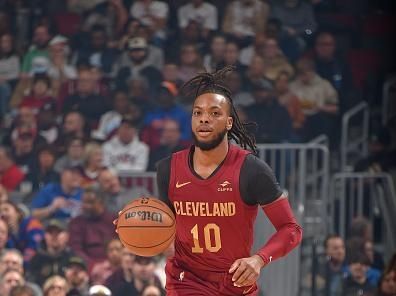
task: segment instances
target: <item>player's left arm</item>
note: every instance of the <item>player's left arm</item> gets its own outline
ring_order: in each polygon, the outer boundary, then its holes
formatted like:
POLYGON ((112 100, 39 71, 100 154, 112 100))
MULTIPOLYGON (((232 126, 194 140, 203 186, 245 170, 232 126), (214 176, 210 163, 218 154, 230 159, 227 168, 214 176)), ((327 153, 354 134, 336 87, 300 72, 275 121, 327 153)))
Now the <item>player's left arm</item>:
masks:
POLYGON ((232 264, 229 272, 234 273, 232 279, 235 286, 250 286, 256 282, 263 267, 273 261, 286 255, 300 243, 302 238, 302 229, 298 224, 295 218, 287 198, 280 188, 271 170, 264 162, 253 156, 248 156, 241 170, 240 185, 241 194, 244 201, 249 204, 259 204, 275 228, 276 232, 258 252, 250 257, 238 259, 232 264))

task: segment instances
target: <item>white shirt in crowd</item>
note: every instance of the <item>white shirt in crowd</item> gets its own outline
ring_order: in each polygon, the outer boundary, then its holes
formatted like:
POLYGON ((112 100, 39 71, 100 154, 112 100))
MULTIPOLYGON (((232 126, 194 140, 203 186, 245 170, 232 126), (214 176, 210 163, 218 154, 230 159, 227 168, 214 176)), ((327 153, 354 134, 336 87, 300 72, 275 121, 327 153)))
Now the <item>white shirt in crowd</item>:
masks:
POLYGON ((109 168, 115 170, 117 174, 137 172, 142 172, 146 171, 148 165, 149 155, 149 147, 144 143, 140 141, 137 137, 128 144, 123 144, 116 135, 110 140, 103 145, 104 165, 109 168))
POLYGON ((218 30, 218 17, 217 8, 213 5, 209 3, 205 2, 197 8, 191 3, 181 6, 178 10, 178 22, 180 28, 185 28, 190 21, 195 21, 200 24, 201 24, 204 29, 214 30, 218 30))

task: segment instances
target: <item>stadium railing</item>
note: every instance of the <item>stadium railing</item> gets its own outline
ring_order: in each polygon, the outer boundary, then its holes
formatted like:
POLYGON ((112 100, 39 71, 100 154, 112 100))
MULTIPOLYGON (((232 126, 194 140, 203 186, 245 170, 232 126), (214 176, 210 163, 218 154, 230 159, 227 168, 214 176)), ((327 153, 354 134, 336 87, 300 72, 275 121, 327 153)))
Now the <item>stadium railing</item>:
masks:
POLYGON ((385 127, 387 125, 388 121, 392 116, 396 115, 396 108, 395 99, 391 100, 396 96, 396 76, 394 76, 386 80, 383 86, 383 92, 382 113, 382 123, 385 127))
POLYGON ((346 112, 345 113, 342 118, 342 128, 340 154, 341 152, 341 171, 350 171, 354 161, 359 158, 367 157, 368 151, 369 123, 369 110, 367 102, 361 102, 346 112))
POLYGON ((333 221, 333 232, 338 233, 345 238, 347 234, 347 230, 353 217, 362 216, 367 217, 372 224, 383 226, 379 229, 374 229, 381 234, 381 237, 376 237, 376 245, 382 247, 385 257, 389 258, 391 254, 396 248, 396 220, 394 216, 396 212, 396 194, 392 177, 389 173, 361 173, 341 172, 333 175, 330 185, 330 211, 333 221))

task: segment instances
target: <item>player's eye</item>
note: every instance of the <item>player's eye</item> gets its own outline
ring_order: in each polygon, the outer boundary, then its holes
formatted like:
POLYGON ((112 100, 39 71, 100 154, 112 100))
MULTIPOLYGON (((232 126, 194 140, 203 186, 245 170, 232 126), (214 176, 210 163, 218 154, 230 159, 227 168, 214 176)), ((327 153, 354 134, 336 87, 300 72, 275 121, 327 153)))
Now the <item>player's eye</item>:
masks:
POLYGON ((219 116, 220 114, 221 113, 217 111, 213 111, 212 113, 211 111, 211 115, 215 117, 219 116))
POLYGON ((201 111, 196 110, 194 111, 193 112, 193 116, 200 116, 201 115, 201 111))

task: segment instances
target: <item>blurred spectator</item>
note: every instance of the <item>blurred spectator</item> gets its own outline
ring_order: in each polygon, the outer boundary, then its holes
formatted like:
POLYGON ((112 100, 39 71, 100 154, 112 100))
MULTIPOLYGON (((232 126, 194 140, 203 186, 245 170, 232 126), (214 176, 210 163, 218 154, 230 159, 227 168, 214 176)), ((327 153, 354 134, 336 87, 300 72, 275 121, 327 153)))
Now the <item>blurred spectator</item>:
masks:
POLYGON ((162 73, 163 81, 167 81, 173 83, 177 86, 177 87, 179 90, 183 83, 181 79, 178 78, 179 67, 176 63, 168 61, 168 62, 165 63, 162 69, 162 73))
POLYGON ((67 296, 84 296, 88 295, 89 287, 89 277, 86 264, 82 258, 75 256, 70 258, 66 268, 65 269, 65 278, 67 282, 69 289, 67 296))
POLYGON ((110 290, 105 286, 101 285, 93 285, 95 286, 91 286, 89 290, 89 296, 112 296, 112 294, 110 290))
MULTIPOLYGON (((175 101, 178 95, 177 86, 170 82, 163 81, 160 86, 158 93, 158 97, 156 101, 156 106, 150 111, 145 114, 144 122, 145 130, 149 129, 159 137, 160 130, 163 128, 164 120, 169 119, 175 120, 179 124, 181 135, 181 140, 184 141, 191 139, 191 129, 190 116, 180 104, 175 101)), ((156 141, 152 141, 152 136, 148 137, 143 133, 142 137, 145 142, 148 143, 151 149, 159 145, 157 137, 156 141)))
POLYGON ((361 295, 370 296, 374 296, 376 285, 369 282, 367 278, 367 272, 369 267, 369 261, 367 257, 364 253, 356 252, 348 253, 347 260, 348 266, 350 273, 347 277, 343 280, 342 291, 340 295, 347 296, 361 295))
POLYGON ((54 150, 50 146, 41 147, 37 153, 32 169, 29 172, 26 177, 26 181, 31 182, 33 192, 40 190, 49 183, 57 182, 59 181, 59 177, 58 173, 54 171, 54 165, 56 157, 54 150))
POLYGON ((105 205, 107 210, 115 214, 116 214, 134 199, 142 196, 146 196, 151 195, 146 188, 139 186, 135 186, 131 188, 126 188, 122 186, 119 179, 117 175, 109 169, 103 169, 100 173, 98 177, 98 181, 105 198, 105 205))
POLYGON ((224 35, 220 34, 215 34, 211 39, 210 45, 210 49, 209 53, 204 56, 203 59, 203 65, 207 72, 213 72, 221 67, 219 65, 223 63, 223 61, 226 48, 226 39, 224 35))
MULTIPOLYGON (((203 32, 202 27, 198 22, 191 20, 187 25, 181 32, 180 40, 182 40, 183 44, 188 44, 192 45, 196 48, 198 52, 203 52, 207 49, 207 45, 209 42, 209 40, 205 39, 203 35, 203 32)), ((171 47, 171 52, 173 51, 175 52, 171 54, 171 58, 179 58, 177 57, 181 54, 177 54, 180 50, 180 46, 176 46, 174 45, 172 49, 171 47)))
POLYGON ((236 71, 240 73, 245 73, 247 67, 243 65, 239 62, 240 49, 238 43, 232 40, 228 40, 225 47, 224 57, 224 61, 223 62, 220 66, 220 68, 222 68, 228 65, 233 66, 234 66, 236 71))
POLYGON ((31 171, 34 165, 35 157, 35 141, 37 134, 35 127, 24 126, 20 126, 15 129, 12 134, 12 146, 14 157, 15 162, 24 173, 27 174, 31 171))
POLYGON ((32 90, 30 95, 24 97, 22 101, 19 106, 22 107, 27 107, 32 109, 36 117, 45 104, 56 104, 55 99, 51 95, 51 82, 49 77, 45 74, 36 74, 33 79, 32 86, 32 90))
POLYGON ((37 253, 32 259, 29 265, 28 272, 29 270, 29 278, 34 282, 42 286, 48 278, 55 275, 59 275, 63 276, 64 272, 64 269, 68 263, 71 256, 73 255, 71 251, 67 246, 69 238, 69 235, 67 231, 66 224, 60 220, 52 219, 47 223, 45 230, 44 237, 45 244, 39 249, 37 253))
POLYGON ((151 92, 153 92, 146 78, 140 77, 141 78, 131 79, 128 83, 128 92, 131 96, 131 101, 135 106, 134 111, 140 109, 142 114, 139 114, 138 118, 134 117, 138 114, 131 114, 133 113, 131 110, 129 116, 133 117, 139 124, 143 114, 152 108, 151 92))
POLYGON ((299 38, 296 36, 290 35, 286 27, 285 28, 280 20, 272 18, 268 21, 267 25, 266 34, 268 38, 272 38, 277 40, 280 48, 284 55, 287 57, 288 61, 294 64, 298 59, 303 52, 303 49, 299 43, 299 38))
POLYGON ((121 121, 121 124, 117 131, 117 134, 110 140, 104 143, 103 147, 104 157, 104 165, 114 170, 119 173, 124 172, 124 173, 133 172, 142 172, 146 170, 148 165, 149 149, 147 145, 139 140, 137 127, 135 121, 128 117, 124 117, 121 121))
POLYGON ((64 105, 64 112, 75 111, 79 111, 91 126, 99 120, 100 116, 108 110, 107 101, 104 97, 100 95, 95 93, 95 85, 96 83, 94 74, 91 69, 81 69, 78 74, 77 91, 74 95, 69 96, 65 98, 64 105))
POLYGON ((155 268, 155 257, 145 257, 130 255, 127 250, 124 249, 121 263, 122 268, 116 272, 109 278, 108 278, 106 286, 110 288, 114 296, 133 295, 140 295, 146 285, 154 284, 156 286, 161 287, 161 282, 154 272, 155 268))
POLYGON ((104 194, 96 188, 92 187, 85 190, 82 197, 82 214, 72 219, 69 224, 69 230, 70 236, 69 245, 74 252, 85 260, 90 268, 95 264, 106 259, 106 243, 116 236, 112 222, 115 218, 115 215, 110 213, 105 207, 104 194))
POLYGON ((130 103, 127 92, 123 90, 116 90, 114 94, 113 101, 113 109, 107 112, 101 116, 98 127, 91 134, 92 138, 99 140, 105 140, 109 139, 114 132, 119 126, 121 122, 122 116, 128 114, 130 111, 130 103))
POLYGON ((272 7, 271 17, 279 19, 287 31, 291 36, 299 37, 301 43, 301 47, 305 47, 304 39, 310 38, 317 28, 317 26, 312 7, 311 3, 301 0, 283 0, 279 1, 276 1, 272 7))
POLYGON ((121 267, 121 263, 122 251, 123 247, 119 239, 115 238, 107 242, 106 249, 106 253, 107 257, 104 261, 96 263, 92 268, 90 274, 91 284, 95 284, 97 285, 101 284, 105 284, 107 279, 119 268, 121 267))
POLYGON ((122 1, 118 0, 111 0, 109 1, 104 1, 100 2, 90 10, 87 17, 84 21, 82 28, 83 31, 88 31, 97 24, 103 26, 107 34, 113 38, 116 38, 127 21, 128 17, 128 13, 125 8, 122 1))
POLYGON ((324 295, 329 296, 338 296, 342 285, 343 278, 346 277, 347 270, 346 261, 345 263, 346 251, 344 241, 340 236, 336 235, 329 235, 326 239, 324 243, 325 250, 326 260, 324 267, 322 271, 322 275, 325 280, 325 290, 324 295))
POLYGON ((10 201, 5 201, 0 206, 0 216, 7 222, 9 230, 7 245, 8 248, 16 248, 22 253, 25 263, 28 263, 35 254, 41 243, 44 237, 44 233, 42 225, 36 218, 30 216, 26 216, 18 206, 10 201))
POLYGON ((9 270, 4 271, 0 278, 0 295, 9 296, 10 296, 10 292, 13 287, 24 285, 25 281, 22 274, 17 271, 12 269, 7 269, 9 270))
POLYGON ((167 24, 168 18, 169 8, 167 3, 161 1, 151 0, 137 0, 132 4, 130 11, 131 16, 137 19, 144 25, 148 27, 152 36, 152 40, 155 45, 163 45, 163 43, 166 39, 167 33, 167 24))
POLYGON ((82 142, 88 138, 87 133, 88 135, 85 119, 81 113, 74 111, 65 114, 63 118, 63 124, 62 129, 59 136, 57 140, 54 144, 57 149, 57 153, 61 155, 67 152, 67 148, 69 143, 72 138, 79 138, 82 142))
POLYGON ((252 86, 252 84, 256 83, 256 82, 266 78, 264 74, 265 70, 265 65, 264 60, 261 56, 257 55, 252 58, 250 65, 246 71, 247 84, 246 88, 250 90, 251 90, 252 86))
POLYGON ((162 122, 161 134, 160 139, 160 145, 154 150, 150 150, 149 164, 148 171, 156 171, 156 165, 158 161, 166 157, 169 157, 173 153, 184 149, 186 145, 183 145, 181 141, 180 124, 175 120, 171 119, 167 119, 162 122))
POLYGON ((327 80, 320 77, 315 71, 313 60, 302 58, 297 62, 297 77, 290 85, 290 90, 298 96, 306 118, 303 132, 305 141, 307 141, 321 134, 326 134, 330 137, 330 141, 333 146, 336 142, 336 129, 338 106, 338 96, 336 91, 327 80))
POLYGON ((9 108, 9 101, 11 96, 11 92, 19 76, 20 66, 20 60, 19 56, 15 53, 14 44, 12 35, 7 33, 0 36, 0 117, 5 115, 9 108))
POLYGON ((281 72, 278 76, 275 82, 275 87, 276 91, 280 104, 286 107, 292 120, 293 124, 293 129, 297 132, 303 127, 305 116, 302 109, 299 98, 292 92, 290 91, 289 87, 290 77, 289 73, 285 72, 281 72))
POLYGON ((264 44, 262 57, 264 62, 264 73, 265 77, 273 81, 278 77, 281 72, 287 72, 291 77, 294 73, 293 67, 289 63, 283 54, 280 48, 276 39, 272 38, 267 38, 264 44))
POLYGON ((32 41, 33 43, 29 50, 23 58, 22 68, 21 66, 22 77, 25 78, 38 73, 46 73, 49 69, 50 64, 48 48, 47 49, 48 43, 51 37, 49 32, 49 28, 45 25, 39 25, 35 27, 32 41))
POLYGON ((343 114, 346 111, 354 105, 357 101, 349 101, 352 99, 350 95, 353 87, 351 70, 348 63, 337 53, 337 46, 335 37, 332 33, 326 32, 320 32, 315 41, 314 54, 315 52, 314 59, 317 73, 323 78, 329 81, 337 91, 340 99, 340 109, 343 114))
POLYGON ((178 17, 178 22, 179 28, 183 30, 187 26, 190 21, 194 21, 198 23, 202 26, 202 32, 204 37, 207 38, 211 32, 218 30, 218 15, 217 8, 212 4, 208 2, 201 0, 190 0, 184 5, 179 8, 177 13, 178 17))
MULTIPOLYGON (((2 218, 0 218, 0 259, 4 253, 4 252, 6 249, 6 245, 8 238, 8 225, 6 221, 2 218)), ((1 201, 0 204, 2 203, 1 201)))
POLYGON ((22 170, 21 171, 15 163, 14 164, 14 159, 10 150, 6 147, 0 145, 0 184, 4 186, 7 191, 12 191, 16 190, 25 177, 25 175, 22 170))
POLYGON ((249 120, 256 122, 258 126, 256 133, 257 142, 262 143, 279 143, 291 140, 292 122, 286 108, 279 104, 278 100, 275 94, 273 85, 271 81, 264 79, 262 79, 253 84, 252 94, 255 100, 255 103, 247 107, 246 110, 249 120))
POLYGON ((257 55, 261 55, 266 41, 267 37, 266 33, 262 32, 255 34, 253 44, 248 46, 241 49, 239 59, 242 65, 249 66, 251 63, 253 57, 257 55))
POLYGON ((53 94, 56 98, 60 89, 61 85, 69 80, 77 78, 77 72, 75 67, 68 62, 68 60, 70 53, 70 48, 68 44, 68 39, 61 35, 57 35, 51 39, 49 43, 49 50, 50 64, 48 72, 48 76, 52 79, 52 84, 53 94))
POLYGON ((233 97, 232 96, 233 104, 236 106, 248 106, 254 103, 254 99, 250 92, 248 92, 243 89, 243 85, 244 83, 242 74, 236 71, 232 71, 234 72, 229 73, 227 77, 226 82, 228 88, 231 92, 233 97))
POLYGON ((0 277, 7 269, 11 269, 15 270, 20 273, 23 274, 24 270, 23 265, 23 257, 20 251, 16 249, 6 249, 0 258, 0 263, 1 261, 0 268, 0 277))
POLYGON ((391 296, 396 295, 396 271, 394 270, 389 270, 384 272, 384 273, 381 277, 379 284, 379 287, 376 296, 391 296))
POLYGON ((149 46, 146 40, 142 37, 135 37, 128 40, 126 46, 126 51, 121 56, 115 68, 116 80, 116 84, 118 88, 125 89, 129 80, 142 77, 146 78, 153 87, 160 79, 161 75, 160 70, 163 65, 163 59, 162 55, 156 58, 153 53, 154 47, 149 46))
POLYGON ((128 40, 138 35, 138 32, 142 25, 139 20, 130 17, 125 25, 123 35, 119 38, 118 43, 118 49, 121 51, 125 49, 127 45, 128 40))
POLYGON ((103 169, 103 151, 101 145, 94 142, 85 144, 83 166, 81 167, 82 181, 81 187, 85 188, 95 183, 101 170, 103 169))
POLYGON ((67 219, 75 216, 79 214, 80 208, 82 191, 80 186, 81 184, 81 174, 79 169, 75 167, 67 167, 60 173, 60 183, 50 183, 37 193, 35 197, 33 198, 31 206, 32 210, 32 215, 37 218, 43 220, 49 218, 67 219))
POLYGON ((147 285, 143 290, 141 294, 143 296, 159 296, 166 295, 163 293, 165 293, 160 287, 153 285, 147 285))
POLYGON ((198 72, 202 71, 202 65, 201 56, 197 49, 195 45, 189 44, 185 44, 181 46, 180 53, 180 57, 179 72, 178 77, 184 82, 185 82, 192 78, 198 72))
POLYGON ((60 276, 56 275, 55 275, 48 278, 43 285, 43 288, 44 296, 67 296, 67 293, 69 289, 68 283, 67 283, 66 279, 60 276))
POLYGON ((84 142, 81 138, 77 137, 70 137, 67 142, 66 153, 59 158, 57 160, 54 166, 54 170, 58 173, 60 173, 67 167, 74 167, 81 166, 83 163, 84 151, 84 142))
POLYGON ((245 46, 251 44, 256 33, 264 32, 270 9, 268 4, 259 0, 243 0, 239 1, 235 1, 229 2, 226 8, 222 26, 223 32, 231 35, 237 39, 241 46, 245 46))
POLYGON ((9 296, 35 296, 33 289, 26 285, 17 285, 19 286, 14 286, 10 291, 10 292, 9 296))
POLYGON ((90 42, 88 46, 86 47, 79 48, 76 54, 73 58, 76 64, 86 64, 97 67, 105 73, 109 75, 112 70, 112 66, 116 59, 117 53, 114 49, 107 47, 108 37, 106 31, 104 27, 99 25, 94 25, 90 31, 89 40, 90 42))
POLYGON ((53 144, 58 139, 59 135, 59 128, 57 122, 56 105, 52 103, 47 103, 42 106, 37 117, 37 125, 38 135, 45 140, 47 144, 53 144))

